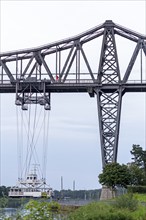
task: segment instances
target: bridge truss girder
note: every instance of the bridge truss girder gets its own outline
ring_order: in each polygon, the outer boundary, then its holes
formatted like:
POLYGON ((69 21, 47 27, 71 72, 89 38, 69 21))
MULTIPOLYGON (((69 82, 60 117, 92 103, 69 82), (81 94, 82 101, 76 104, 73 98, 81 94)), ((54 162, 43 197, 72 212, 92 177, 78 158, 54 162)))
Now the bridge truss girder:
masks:
POLYGON ((71 38, 66 39, 50 44, 35 48, 3 53, 0 53, 0 93, 16 93, 16 104, 20 104, 24 110, 26 104, 41 104, 45 106, 48 111, 50 108, 50 94, 53 92, 88 92, 91 97, 97 94, 98 113, 100 133, 102 157, 102 163, 104 167, 106 163, 114 162, 117 160, 118 142, 121 110, 122 98, 126 92, 146 92, 146 82, 141 78, 141 82, 129 83, 128 80, 139 52, 142 51, 146 57, 146 37, 112 22, 111 20, 107 20, 106 22, 90 30, 71 38), (123 78, 121 77, 120 72, 117 49, 116 44, 115 35, 118 35, 136 43, 136 45, 126 70, 123 78), (93 71, 92 66, 88 58, 84 45, 101 36, 103 37, 101 52, 98 71, 93 71), (81 68, 84 63, 86 71, 81 68), (51 63, 53 63, 53 68, 51 67, 51 63))
POLYGON ((126 72, 125 77, 123 82, 126 82, 132 69, 134 62, 139 51, 141 48, 146 55, 146 37, 135 32, 122 27, 116 24, 111 21, 106 21, 106 22, 90 30, 71 38, 62 40, 54 43, 35 48, 16 51, 0 53, 0 84, 13 83, 17 81, 24 81, 32 77, 37 81, 43 80, 45 79, 50 80, 51 84, 62 83, 67 83, 71 81, 77 84, 83 83, 88 80, 93 84, 97 82, 97 78, 98 72, 93 70, 91 63, 89 60, 87 51, 85 50, 85 46, 93 40, 100 37, 105 35, 105 32, 111 28, 112 28, 112 35, 118 35, 130 40, 136 43, 136 47, 128 66, 126 72), (81 68, 83 64, 86 70, 81 68))

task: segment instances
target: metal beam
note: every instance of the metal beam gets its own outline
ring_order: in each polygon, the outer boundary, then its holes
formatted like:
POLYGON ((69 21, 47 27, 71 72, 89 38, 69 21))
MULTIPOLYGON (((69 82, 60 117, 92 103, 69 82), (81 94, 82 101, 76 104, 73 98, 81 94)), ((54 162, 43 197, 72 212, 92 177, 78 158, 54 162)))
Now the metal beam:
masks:
POLYGON ((88 61, 84 51, 82 47, 81 46, 80 44, 80 49, 82 54, 87 67, 90 75, 94 83, 95 79, 94 76, 88 61))
POLYGON ((145 54, 146 57, 146 42, 143 42, 142 47, 145 54))
POLYGON ((54 82, 55 82, 54 77, 53 77, 51 72, 48 66, 45 61, 45 60, 39 52, 39 57, 43 65, 46 70, 48 75, 49 75, 51 81, 54 82))
POLYGON ((30 60, 29 58, 29 61, 22 74, 21 77, 24 77, 28 70, 34 58, 34 54, 31 58, 30 60))
POLYGON ((67 69, 63 79, 62 81, 65 82, 68 75, 71 67, 75 58, 75 57, 77 53, 77 48, 74 52, 70 62, 67 69))
POLYGON ((123 83, 126 83, 130 75, 132 69, 134 65, 136 59, 139 51, 141 47, 141 41, 139 41, 136 46, 130 61, 129 63, 126 71, 123 79, 123 83))
POLYGON ((10 82, 16 81, 15 80, 12 74, 6 64, 1 60, 0 61, 1 65, 5 71, 7 75, 10 80, 10 82))
POLYGON ((70 50, 64 65, 62 70, 60 74, 60 78, 62 78, 63 74, 64 74, 65 70, 67 67, 69 61, 72 55, 75 45, 74 44, 70 50))

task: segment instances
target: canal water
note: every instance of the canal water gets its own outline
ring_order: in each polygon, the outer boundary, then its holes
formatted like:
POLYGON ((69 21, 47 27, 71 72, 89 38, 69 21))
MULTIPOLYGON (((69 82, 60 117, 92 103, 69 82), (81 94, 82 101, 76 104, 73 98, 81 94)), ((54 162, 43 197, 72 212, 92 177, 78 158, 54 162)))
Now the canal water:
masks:
POLYGON ((5 216, 6 217, 12 217, 17 213, 17 209, 13 208, 2 208, 4 209, 0 209, 0 220, 3 220, 5 216))
MULTIPOLYGON (((18 210, 20 209, 10 208, 2 208, 4 209, 0 209, 0 220, 4 220, 4 219, 9 217, 13 220, 17 219, 16 218, 17 213, 22 211, 18 210)), ((57 220, 63 220, 61 216, 62 215, 57 215, 52 217, 55 217, 52 219, 57 220)), ((23 209, 22 212, 23 214, 23 209)))

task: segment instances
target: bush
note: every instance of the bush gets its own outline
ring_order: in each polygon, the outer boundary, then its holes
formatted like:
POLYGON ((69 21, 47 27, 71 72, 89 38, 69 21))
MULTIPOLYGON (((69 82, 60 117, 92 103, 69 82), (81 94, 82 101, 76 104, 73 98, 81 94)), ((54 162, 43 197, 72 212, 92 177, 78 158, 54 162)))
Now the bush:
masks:
POLYGON ((131 213, 132 217, 133 215, 133 220, 146 220, 146 207, 144 206, 139 206, 138 210, 136 210, 136 211, 131 213))
POLYGON ((146 193, 146 186, 128 186, 127 190, 129 191, 127 192, 134 193, 146 193))
POLYGON ((1 197, 3 198, 0 198, 0 208, 4 208, 7 207, 8 201, 9 200, 5 197, 1 197))
POLYGON ((133 196, 133 194, 125 194, 119 197, 117 197, 115 201, 116 201, 114 205, 116 208, 123 209, 127 209, 131 211, 135 211, 138 207, 138 202, 133 196))
POLYGON ((134 198, 140 202, 143 203, 145 203, 146 206, 146 194, 142 194, 136 193, 132 195, 134 196, 134 198))
POLYGON ((50 202, 42 201, 30 200, 30 202, 26 204, 25 208, 27 212, 26 213, 24 217, 22 218, 25 220, 35 219, 35 220, 39 219, 46 220, 53 220, 53 212, 55 212, 59 211, 60 207, 60 205, 58 203, 54 202, 48 203, 50 202))
POLYGON ((133 220, 133 218, 128 211, 129 210, 116 210, 113 206, 105 204, 106 203, 92 203, 88 205, 80 208, 78 209, 73 213, 69 216, 68 215, 67 220, 133 220))

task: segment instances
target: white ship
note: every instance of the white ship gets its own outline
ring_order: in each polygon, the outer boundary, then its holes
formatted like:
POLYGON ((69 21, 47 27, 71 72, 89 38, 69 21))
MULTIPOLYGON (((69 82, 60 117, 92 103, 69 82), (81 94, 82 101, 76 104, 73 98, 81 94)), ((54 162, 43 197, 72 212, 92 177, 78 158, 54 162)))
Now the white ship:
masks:
POLYGON ((31 173, 27 175, 26 179, 19 179, 18 182, 17 186, 11 187, 8 196, 9 194, 9 197, 17 198, 20 197, 39 198, 43 197, 48 198, 52 198, 54 194, 53 191, 53 189, 47 185, 45 180, 44 178, 40 179, 39 180, 36 171, 37 170, 35 170, 31 172, 31 173))

